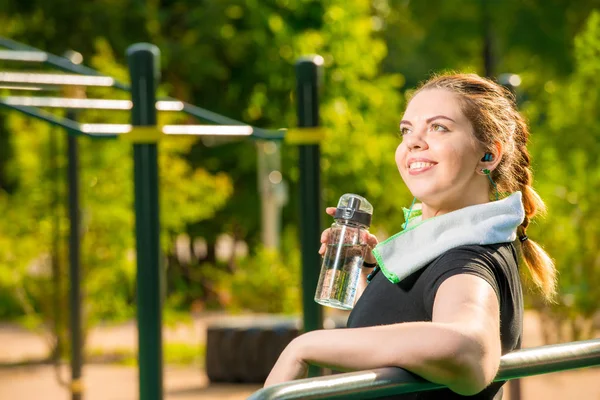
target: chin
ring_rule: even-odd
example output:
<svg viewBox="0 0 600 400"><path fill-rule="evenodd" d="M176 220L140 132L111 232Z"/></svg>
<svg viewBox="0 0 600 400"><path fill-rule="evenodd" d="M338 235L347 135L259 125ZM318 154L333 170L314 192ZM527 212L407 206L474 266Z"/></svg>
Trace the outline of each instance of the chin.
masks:
<svg viewBox="0 0 600 400"><path fill-rule="evenodd" d="M412 187L408 186L409 190L413 196L417 198L419 202L428 203L432 200L440 198L440 192L432 189L433 188L416 187Z"/></svg>
<svg viewBox="0 0 600 400"><path fill-rule="evenodd" d="M424 204L430 208L437 209L441 209L447 206L453 202L445 195L438 191L433 191L417 190L412 192L413 196L417 198L417 202Z"/></svg>

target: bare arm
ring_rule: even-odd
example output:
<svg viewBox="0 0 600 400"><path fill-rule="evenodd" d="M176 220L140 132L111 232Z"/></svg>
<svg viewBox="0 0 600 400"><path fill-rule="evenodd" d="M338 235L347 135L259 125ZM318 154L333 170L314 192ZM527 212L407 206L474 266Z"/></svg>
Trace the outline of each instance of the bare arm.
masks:
<svg viewBox="0 0 600 400"><path fill-rule="evenodd" d="M313 331L298 337L286 349L271 372L265 386L297 378L291 370L285 367L292 359L296 366L305 363L320 365L340 370L359 370L393 366L401 367L417 374L430 381L448 386L451 390L464 395L471 395L480 392L492 381L498 369L501 351L499 328L499 306L495 292L489 284L476 276L461 274L447 279L440 287L436 295L433 312L433 322L415 322L350 329Z"/></svg>

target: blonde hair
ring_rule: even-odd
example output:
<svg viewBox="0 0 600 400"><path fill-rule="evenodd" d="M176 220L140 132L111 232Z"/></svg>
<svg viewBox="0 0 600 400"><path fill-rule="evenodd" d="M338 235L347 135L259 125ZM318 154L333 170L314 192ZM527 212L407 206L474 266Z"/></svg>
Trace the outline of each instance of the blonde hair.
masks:
<svg viewBox="0 0 600 400"><path fill-rule="evenodd" d="M492 172L491 176L500 192L512 193L521 190L525 212L524 222L517 228L517 235L520 239L525 236L530 221L538 214L546 211L544 202L532 187L532 173L530 167L530 156L527 148L529 129L524 119L517 109L514 95L504 87L490 80L474 74L447 74L434 76L419 87L412 96L427 89L444 89L459 95L463 112L472 124L475 137L483 147L484 151L494 151L497 141L502 145L503 153L501 161ZM556 294L556 269L550 256L536 243L529 238L521 242L521 259L527 267L535 284L541 291L547 301L552 301Z"/></svg>

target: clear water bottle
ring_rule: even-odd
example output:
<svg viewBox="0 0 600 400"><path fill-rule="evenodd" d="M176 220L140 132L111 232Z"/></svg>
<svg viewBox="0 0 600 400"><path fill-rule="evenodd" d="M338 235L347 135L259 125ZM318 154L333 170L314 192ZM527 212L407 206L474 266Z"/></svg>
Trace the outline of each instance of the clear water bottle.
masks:
<svg viewBox="0 0 600 400"><path fill-rule="evenodd" d="M364 198L355 194L344 194L339 200L334 217L335 221L331 227L315 296L315 301L322 305L351 311L353 307L362 266L367 250L367 238L373 211L372 205Z"/></svg>

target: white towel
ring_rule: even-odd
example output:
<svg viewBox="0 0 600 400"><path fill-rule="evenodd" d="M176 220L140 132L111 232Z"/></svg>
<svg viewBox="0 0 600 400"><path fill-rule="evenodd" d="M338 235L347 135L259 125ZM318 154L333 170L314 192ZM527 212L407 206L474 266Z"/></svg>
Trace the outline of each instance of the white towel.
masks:
<svg viewBox="0 0 600 400"><path fill-rule="evenodd" d="M373 249L373 253L384 275L393 283L397 283L426 265L445 252L458 246L475 244L482 245L510 242L516 240L516 229L523 221L525 216L521 192L516 192L504 199L483 204L466 207L440 216L429 218L423 221L418 218L411 217L407 228L379 244Z"/></svg>

